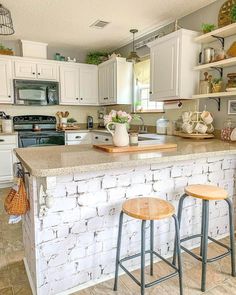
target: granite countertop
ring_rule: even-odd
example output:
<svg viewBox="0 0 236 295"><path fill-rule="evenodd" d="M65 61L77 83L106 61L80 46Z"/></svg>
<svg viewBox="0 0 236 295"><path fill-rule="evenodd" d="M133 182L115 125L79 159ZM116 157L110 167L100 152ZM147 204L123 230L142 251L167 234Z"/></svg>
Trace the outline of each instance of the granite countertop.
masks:
<svg viewBox="0 0 236 295"><path fill-rule="evenodd" d="M201 157L229 155L232 154L236 154L236 143L229 143L214 139L198 141L194 140L184 139L172 136L159 136L160 140L159 142L168 142L177 143L177 149L168 150L150 151L130 153L121 153L115 154L103 152L92 147L92 145L85 145L57 146L34 148L19 148L15 149L16 155L26 169L34 176L40 177L64 175L81 172L86 172L99 170L116 169L127 167L133 167L143 165L169 162L193 159L197 159Z"/></svg>
<svg viewBox="0 0 236 295"><path fill-rule="evenodd" d="M105 129L86 129L70 130L65 130L65 133L84 133L91 132L110 134L108 130L104 128Z"/></svg>
<svg viewBox="0 0 236 295"><path fill-rule="evenodd" d="M11 135L17 135L18 133L14 131L15 132L7 133L0 132L0 136Z"/></svg>

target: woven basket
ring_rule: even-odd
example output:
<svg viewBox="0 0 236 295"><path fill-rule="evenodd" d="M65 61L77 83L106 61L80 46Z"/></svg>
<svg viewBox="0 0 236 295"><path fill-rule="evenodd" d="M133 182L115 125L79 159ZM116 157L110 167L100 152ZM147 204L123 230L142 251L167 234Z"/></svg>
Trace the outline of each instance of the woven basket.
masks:
<svg viewBox="0 0 236 295"><path fill-rule="evenodd" d="M4 205L6 212L10 215L22 215L26 213L29 209L29 203L26 192L23 180L21 179L23 178L19 178L18 181L18 191L16 191L12 188L9 193L5 200Z"/></svg>
<svg viewBox="0 0 236 295"><path fill-rule="evenodd" d="M231 14L232 7L236 4L236 0L228 0L221 6L218 17L218 27L220 28L228 25L232 23L234 22L231 19L230 12Z"/></svg>

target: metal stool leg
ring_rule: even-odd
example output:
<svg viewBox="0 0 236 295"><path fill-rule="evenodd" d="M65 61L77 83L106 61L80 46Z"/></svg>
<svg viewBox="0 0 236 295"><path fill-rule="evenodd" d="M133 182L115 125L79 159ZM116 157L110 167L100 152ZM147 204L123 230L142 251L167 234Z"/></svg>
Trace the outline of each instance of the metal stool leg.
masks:
<svg viewBox="0 0 236 295"><path fill-rule="evenodd" d="M203 229L204 225L203 222L204 218L203 217L204 213L204 209L203 200L202 203L202 212L201 227L201 235L200 250L200 256L202 256L202 252L203 252L202 248L203 242Z"/></svg>
<svg viewBox="0 0 236 295"><path fill-rule="evenodd" d="M235 267L235 246L234 229L234 225L233 210L233 206L231 200L228 198L224 200L228 203L229 211L229 217L230 235L230 240L231 258L231 272L233 277L235 277L236 276Z"/></svg>
<svg viewBox="0 0 236 295"><path fill-rule="evenodd" d="M145 233L146 221L144 220L142 220L141 233L141 295L144 295L145 293Z"/></svg>
<svg viewBox="0 0 236 295"><path fill-rule="evenodd" d="M201 291L204 292L205 292L206 288L206 277L207 263L207 259L208 241L208 236L209 218L209 201L207 200L203 200L203 217L202 215L203 220L203 224L202 241L202 272L201 287Z"/></svg>
<svg viewBox="0 0 236 295"><path fill-rule="evenodd" d="M115 276L114 288L112 289L115 291L117 291L118 279L119 264L120 260L120 256L121 240L122 233L123 217L123 211L121 211L119 221L119 228L118 233L117 246L116 259Z"/></svg>
<svg viewBox="0 0 236 295"><path fill-rule="evenodd" d="M179 223L177 218L176 215L171 216L174 218L175 224L175 228L176 236L175 240L176 244L176 253L178 260L178 265L179 281L180 295L184 294L183 293L182 273L182 269L181 254L180 240Z"/></svg>
<svg viewBox="0 0 236 295"><path fill-rule="evenodd" d="M178 216L177 214L178 218L179 228L180 229L182 214L183 207L183 203L185 199L188 195L187 194L183 194L180 199L179 201L178 212ZM176 265L176 240L175 238L174 249L172 264L175 265Z"/></svg>
<svg viewBox="0 0 236 295"><path fill-rule="evenodd" d="M150 275L153 276L153 256L154 240L154 222L152 219L150 222Z"/></svg>

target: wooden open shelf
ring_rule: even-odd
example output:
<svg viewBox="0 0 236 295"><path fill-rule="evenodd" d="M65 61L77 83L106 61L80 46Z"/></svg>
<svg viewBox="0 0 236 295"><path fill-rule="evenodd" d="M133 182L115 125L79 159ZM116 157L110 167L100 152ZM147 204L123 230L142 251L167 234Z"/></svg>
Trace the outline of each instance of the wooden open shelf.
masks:
<svg viewBox="0 0 236 295"><path fill-rule="evenodd" d="M232 92L233 91L229 92L221 92L213 93L205 94L201 94L193 95L192 98L195 99L208 98L212 98L227 97L231 97L235 96L236 98L236 91Z"/></svg>
<svg viewBox="0 0 236 295"><path fill-rule="evenodd" d="M223 37L223 38L231 36L235 34L236 34L236 23L234 23L227 26L217 29L213 31L199 36L195 38L194 39L195 42L200 43L208 43L216 41L216 38L212 37L212 35L219 37Z"/></svg>
<svg viewBox="0 0 236 295"><path fill-rule="evenodd" d="M232 57L234 58L230 58L215 62L199 65L194 67L193 69L196 70L202 70L211 69L215 67L223 68L227 67L234 66L236 65L236 57Z"/></svg>

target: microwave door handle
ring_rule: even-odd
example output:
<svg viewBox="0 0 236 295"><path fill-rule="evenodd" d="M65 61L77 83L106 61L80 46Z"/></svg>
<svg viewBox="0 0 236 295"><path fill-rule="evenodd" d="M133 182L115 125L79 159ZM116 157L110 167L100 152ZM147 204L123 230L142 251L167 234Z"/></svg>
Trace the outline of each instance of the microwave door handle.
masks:
<svg viewBox="0 0 236 295"><path fill-rule="evenodd" d="M46 90L46 101L48 105L49 103L49 88L47 85Z"/></svg>

